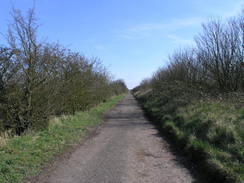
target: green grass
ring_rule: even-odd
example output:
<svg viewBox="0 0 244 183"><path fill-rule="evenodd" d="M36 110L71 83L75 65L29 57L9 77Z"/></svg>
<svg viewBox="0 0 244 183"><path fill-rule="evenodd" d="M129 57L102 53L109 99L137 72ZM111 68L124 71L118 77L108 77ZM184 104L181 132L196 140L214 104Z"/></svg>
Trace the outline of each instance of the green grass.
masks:
<svg viewBox="0 0 244 183"><path fill-rule="evenodd" d="M199 162L200 166L205 173L212 176L215 181L213 182L243 182L244 180L244 108L239 106L243 106L243 98L239 98L239 102L225 99L217 100L212 99L206 100L197 100L189 102L185 102L184 105L180 105L179 101L184 98L179 95L172 96L167 90L165 94L155 95L150 94L144 95L137 95L138 100L142 105L148 114L159 123L162 129L169 134L171 138L175 141L177 145L181 147L190 157Z"/></svg>
<svg viewBox="0 0 244 183"><path fill-rule="evenodd" d="M102 122L102 117L104 113L110 109L122 99L125 96L123 95L113 97L105 102L87 111L83 112L78 112L74 115L64 116L57 118L51 119L48 129L38 132L30 132L22 136L12 138L7 140L6 144L0 147L0 183L16 183L23 182L27 177L35 175L39 173L42 167L52 160L56 154L60 154L70 147L78 143L87 133L89 128L93 126L97 125Z"/></svg>
<svg viewBox="0 0 244 183"><path fill-rule="evenodd" d="M192 136L194 140L189 144L193 146L197 143L202 142L204 143L202 149L210 156L209 160L216 166L220 167L224 171L231 177L235 179L239 182L244 181L244 144L243 146L244 138L244 109L236 109L235 106L230 103L219 102L215 101L210 101L206 102L197 102L187 106L179 109L178 116L180 116L182 120L176 124L180 131L184 133L185 136Z"/></svg>

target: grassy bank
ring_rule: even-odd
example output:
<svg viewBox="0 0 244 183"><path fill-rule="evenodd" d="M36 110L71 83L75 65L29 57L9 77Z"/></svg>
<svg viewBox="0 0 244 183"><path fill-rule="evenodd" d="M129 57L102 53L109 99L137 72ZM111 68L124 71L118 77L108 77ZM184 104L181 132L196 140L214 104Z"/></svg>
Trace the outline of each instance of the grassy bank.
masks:
<svg viewBox="0 0 244 183"><path fill-rule="evenodd" d="M137 92L136 96L148 115L155 120L157 124L176 144L185 153L193 160L197 163L200 169L208 178L210 182L237 182L239 183L244 181L244 148L243 144L244 140L244 117L243 98L239 97L237 101L224 99L194 100L190 102L185 102L183 96L176 97L172 97L172 92L167 93L167 97L162 94L156 95L151 91L146 92Z"/></svg>
<svg viewBox="0 0 244 183"><path fill-rule="evenodd" d="M87 134L89 128L93 126L97 125L102 122L103 114L117 104L124 96L123 95L113 97L105 102L93 108L88 111L82 112L78 112L74 115L58 117L50 120L49 128L45 130L35 133L29 132L22 136L3 140L5 141L0 147L0 183L13 183L22 182L25 178L36 174L40 172L41 168L51 160L55 155L60 154L67 148L76 144Z"/></svg>

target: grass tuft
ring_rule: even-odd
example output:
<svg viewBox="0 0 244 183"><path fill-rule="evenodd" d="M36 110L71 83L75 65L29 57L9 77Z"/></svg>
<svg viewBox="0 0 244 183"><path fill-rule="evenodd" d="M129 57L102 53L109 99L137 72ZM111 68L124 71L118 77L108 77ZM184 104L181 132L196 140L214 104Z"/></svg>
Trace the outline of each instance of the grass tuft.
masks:
<svg viewBox="0 0 244 183"><path fill-rule="evenodd" d="M154 93L147 93L147 95L136 95L136 97L149 116L153 119L160 122L159 127L170 136L173 141L191 157L202 169L208 176L209 182L236 182L240 183L244 181L244 110L242 102L238 101L232 101L223 99L219 100L215 99L186 101L180 104L178 99L183 99L183 96L175 95L170 95L170 91L165 91L166 94L162 94L158 95Z"/></svg>
<svg viewBox="0 0 244 183"><path fill-rule="evenodd" d="M66 149L71 146L78 143L82 137L86 135L90 127L97 125L102 122L102 117L104 113L110 109L124 97L123 95L113 97L105 102L87 111L83 112L78 112L74 115L71 115L59 117L54 117L50 122L48 128L42 131L36 133L30 132L22 136L11 138L6 141L0 138L0 143L4 143L0 147L0 183L18 183L24 181L27 177L35 175L39 173L42 167L46 164L56 155L62 153Z"/></svg>

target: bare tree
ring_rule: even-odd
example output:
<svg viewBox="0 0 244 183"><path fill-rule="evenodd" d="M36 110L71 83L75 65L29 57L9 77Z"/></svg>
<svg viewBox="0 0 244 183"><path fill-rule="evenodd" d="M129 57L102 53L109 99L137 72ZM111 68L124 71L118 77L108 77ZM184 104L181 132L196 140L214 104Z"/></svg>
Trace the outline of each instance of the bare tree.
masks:
<svg viewBox="0 0 244 183"><path fill-rule="evenodd" d="M234 91L238 89L240 85L240 81L242 73L241 67L241 63L243 58L242 51L242 30L239 24L239 20L233 18L225 24L218 20L213 20L208 23L203 25L203 33L199 35L197 39L196 39L199 56L198 55L199 61L207 71L207 74L215 81L219 89L225 90L230 90Z"/></svg>
<svg viewBox="0 0 244 183"><path fill-rule="evenodd" d="M30 9L25 17L19 10L12 10L13 21L8 30L8 46L0 47L0 131L5 130L12 130L12 133L19 135L29 129L34 130L44 128L47 126L48 119L50 115L73 114L77 111L85 110L114 95L128 90L123 82L113 82L108 71L102 65L98 59L89 59L77 53L63 47L57 44L40 43L37 36L38 26L35 16L34 9Z"/></svg>

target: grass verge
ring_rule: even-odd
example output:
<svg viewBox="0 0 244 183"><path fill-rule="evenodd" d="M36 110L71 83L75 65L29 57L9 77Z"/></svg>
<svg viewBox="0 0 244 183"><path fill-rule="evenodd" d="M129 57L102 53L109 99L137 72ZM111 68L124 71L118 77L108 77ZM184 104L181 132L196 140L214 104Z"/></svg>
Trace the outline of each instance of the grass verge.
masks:
<svg viewBox="0 0 244 183"><path fill-rule="evenodd" d="M191 102L183 106L177 106L177 102L173 103L172 100L164 100L167 102L162 102L164 98L160 98L149 94L137 96L136 97L144 109L147 115L152 119L156 121L156 125L166 134L167 134L174 143L192 160L197 164L202 173L203 171L208 182L235 183L242 183L244 179L244 148L243 144L244 140L244 109L229 101L209 100Z"/></svg>
<svg viewBox="0 0 244 183"><path fill-rule="evenodd" d="M56 118L51 120L48 129L39 132L33 133L28 133L22 136L12 138L7 140L4 145L0 146L0 183L16 183L23 182L27 177L32 176L38 174L43 166L47 164L56 155L60 154L65 151L65 149L78 143L87 133L89 128L99 124L103 121L102 118L104 113L111 109L114 106L125 96L121 95L119 96L115 96L103 103L87 111L83 112L78 112L74 115L69 115Z"/></svg>

